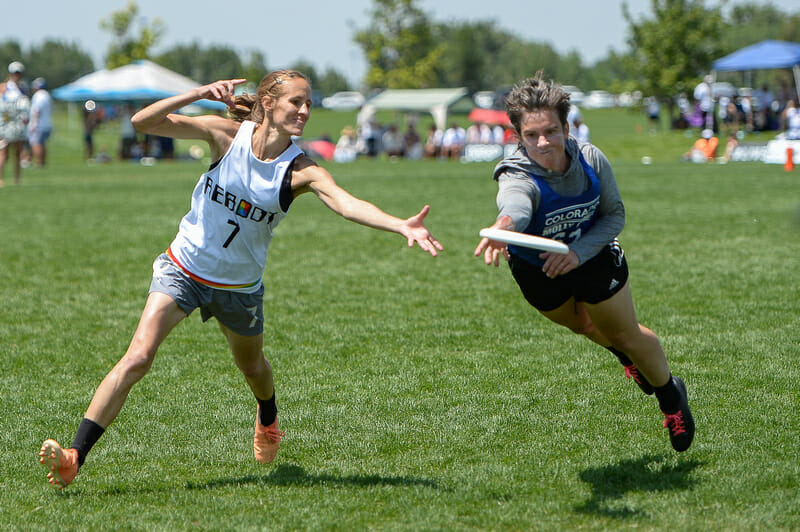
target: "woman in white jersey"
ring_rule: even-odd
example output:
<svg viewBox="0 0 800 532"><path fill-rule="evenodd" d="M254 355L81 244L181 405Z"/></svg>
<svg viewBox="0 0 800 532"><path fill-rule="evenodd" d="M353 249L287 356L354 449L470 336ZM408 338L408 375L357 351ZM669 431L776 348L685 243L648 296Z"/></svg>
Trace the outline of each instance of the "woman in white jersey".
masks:
<svg viewBox="0 0 800 532"><path fill-rule="evenodd" d="M234 96L234 87L244 79L219 81L155 103L138 112L131 120L137 129L145 133L176 138L205 140L209 144L215 164L201 177L193 192L190 212L181 221L179 232L165 253L156 259L149 297L129 349L98 387L69 449L64 449L54 440L46 440L40 449L40 461L47 469L49 482L60 489L72 482L90 449L119 413L133 385L148 372L158 348L173 328L196 308L200 308L203 321L215 316L233 354L235 360L257 401L254 444L255 459L264 464L274 460L283 434L278 427L272 369L263 354L263 289L261 278L273 229L286 214L292 199L301 194L312 191L325 205L344 218L377 229L399 233L434 257L442 247L422 224L429 206L405 221L387 214L373 205L350 195L336 184L330 174L305 156L291 138L302 134L311 110L311 88L306 78L297 71L278 71L268 74L259 84L256 96ZM173 112L202 98L226 102L234 119L217 116L186 117Z"/></svg>
<svg viewBox="0 0 800 532"><path fill-rule="evenodd" d="M548 319L590 339L614 353L646 394L656 394L673 448L680 452L688 449L694 434L694 425L683 381L672 376L658 338L652 331L637 322L628 281L627 261L616 238L624 226L624 208L609 161L596 147L587 143L582 144L571 136L567 119L570 103L569 94L557 83L543 80L541 73L514 86L506 100L506 110L519 140L519 149L498 164L493 174L499 185L497 203L500 211L493 228L522 232L559 240L569 245L569 254L544 253L483 238L474 252L476 256L483 255L486 263L498 266L500 254L509 260L511 271L526 300Z"/></svg>

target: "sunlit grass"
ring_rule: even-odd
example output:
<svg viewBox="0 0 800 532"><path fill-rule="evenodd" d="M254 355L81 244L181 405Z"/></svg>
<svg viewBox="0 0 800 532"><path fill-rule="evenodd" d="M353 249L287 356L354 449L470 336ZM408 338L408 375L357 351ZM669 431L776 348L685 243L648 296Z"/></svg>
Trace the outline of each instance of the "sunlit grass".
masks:
<svg viewBox="0 0 800 532"><path fill-rule="evenodd" d="M407 246L403 238L342 221L309 195L298 199L275 235L265 275L266 353L275 368L281 427L287 435L274 466L256 464L250 447L255 406L216 326L191 315L165 343L150 373L134 390L120 417L96 446L74 484L60 494L47 485L35 455L42 440L53 436L68 445L96 386L126 348L146 296L153 258L171 242L203 163L182 161L147 167L126 163L90 167L63 150L75 140L62 138L49 168L26 171L21 186L0 188L0 361L0 442L0 527L15 530L56 529L407 529L461 530L594 529L798 529L798 491L800 300L797 296L800 198L797 175L762 164L690 165L669 156L647 167L638 163L638 136L593 130L599 145L611 153L629 219L621 238L629 259L639 319L660 334L674 372L686 380L699 431L691 450L679 456L671 449L655 403L624 378L617 362L601 349L543 320L523 301L506 268L490 269L472 256L479 230L495 218L492 164L366 161L328 167L343 187L399 216L411 216L427 202L433 207L426 223L447 249L435 259Z"/></svg>

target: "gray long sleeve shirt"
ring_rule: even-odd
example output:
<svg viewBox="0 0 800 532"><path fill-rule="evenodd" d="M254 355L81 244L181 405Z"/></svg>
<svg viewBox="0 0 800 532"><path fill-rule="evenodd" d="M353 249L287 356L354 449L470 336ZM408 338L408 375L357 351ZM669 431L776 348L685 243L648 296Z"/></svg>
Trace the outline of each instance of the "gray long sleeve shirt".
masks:
<svg viewBox="0 0 800 532"><path fill-rule="evenodd" d="M600 200L595 224L568 247L577 254L581 265L593 257L618 236L625 224L625 210L610 163L604 154L592 144L580 144L571 136L564 145L571 163L565 173L552 172L540 166L528 156L524 148L520 147L496 166L493 175L499 186L497 197L498 217L509 216L513 222L515 231L525 231L539 206L540 190L529 174L545 179L554 192L562 196L578 196L590 188L590 181L579 161L578 150L582 153L586 161L594 170L601 184Z"/></svg>

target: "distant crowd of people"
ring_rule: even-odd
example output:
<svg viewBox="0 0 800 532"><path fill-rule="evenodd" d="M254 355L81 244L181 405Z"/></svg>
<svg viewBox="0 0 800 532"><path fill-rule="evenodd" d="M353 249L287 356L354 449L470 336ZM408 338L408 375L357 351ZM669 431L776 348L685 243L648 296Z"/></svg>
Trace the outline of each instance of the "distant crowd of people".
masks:
<svg viewBox="0 0 800 532"><path fill-rule="evenodd" d="M711 161L728 162L739 144L748 134L769 131L779 131L778 138L800 140L800 109L796 92L787 84L783 85L776 96L766 83L754 90L740 90L731 94L729 90L724 93L715 92L713 76L706 76L695 88L690 97L682 93L677 100L680 115L671 124L674 129L696 129L700 132L699 136L682 156L683 161L704 162ZM644 99L644 109L649 118L652 131L657 128L661 117L660 103L655 97Z"/></svg>
<svg viewBox="0 0 800 532"><path fill-rule="evenodd" d="M476 122L465 128L453 121L449 127L442 129L431 123L424 138L418 133L415 121L410 121L404 133L396 124L383 125L377 121L374 110L365 105L359 112L356 119L356 127L348 126L343 129L337 142L333 160L340 162L350 162L361 156L366 157L376 157L382 154L391 159L401 158L415 160L426 158L458 159L463 155L465 146L469 144L505 144L511 141L513 130L499 125L492 125L482 122Z"/></svg>
<svg viewBox="0 0 800 532"><path fill-rule="evenodd" d="M36 77L29 86L24 80L25 67L20 61L13 61L8 66L8 75L6 81L0 84L0 186L4 186L5 166L13 151L13 177L15 185L21 182L21 169L32 164L41 167L47 164L47 143L52 131L52 100L46 88L47 84L45 78Z"/></svg>
<svg viewBox="0 0 800 532"><path fill-rule="evenodd" d="M791 123L798 105L796 91L787 84L782 85L776 95L766 82L753 91L737 91L733 94L715 94L712 76L706 76L694 89L691 100L684 94L678 98L680 116L674 126L678 128L690 127L711 130L715 133L729 134L771 131L784 131L794 136L798 127Z"/></svg>
<svg viewBox="0 0 800 532"><path fill-rule="evenodd" d="M364 106L358 114L356 127L348 126L343 129L336 144L333 159L338 162L351 162L360 157L375 157L382 154L389 158L458 160L462 158L468 145L498 145L517 144L518 140L513 128L481 121L477 121L465 128L454 121L444 130L431 123L423 139L418 133L414 122L410 122L405 132L401 132L396 124L383 125L376 121L374 110ZM589 130L578 107L573 104L568 119L571 134L582 144L590 141Z"/></svg>

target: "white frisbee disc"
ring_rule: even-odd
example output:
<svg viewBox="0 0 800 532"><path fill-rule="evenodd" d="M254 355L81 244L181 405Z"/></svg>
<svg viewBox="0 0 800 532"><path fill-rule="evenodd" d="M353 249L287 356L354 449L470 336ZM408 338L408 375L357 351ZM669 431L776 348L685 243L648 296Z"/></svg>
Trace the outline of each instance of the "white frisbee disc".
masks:
<svg viewBox="0 0 800 532"><path fill-rule="evenodd" d="M512 231L489 228L485 228L480 231L479 236L506 243L539 250L563 254L567 254L570 248L562 242L547 238Z"/></svg>

